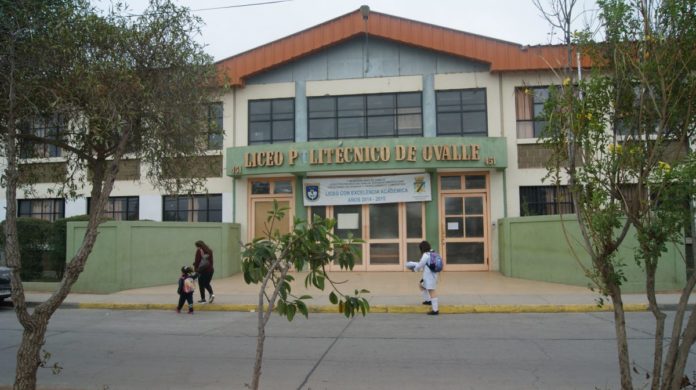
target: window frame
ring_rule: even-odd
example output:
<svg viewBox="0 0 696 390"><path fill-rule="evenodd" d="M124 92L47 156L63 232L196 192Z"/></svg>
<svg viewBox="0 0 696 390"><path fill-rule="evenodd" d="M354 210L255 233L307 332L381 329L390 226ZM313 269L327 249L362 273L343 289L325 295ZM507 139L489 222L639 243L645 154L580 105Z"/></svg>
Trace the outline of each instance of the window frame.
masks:
<svg viewBox="0 0 696 390"><path fill-rule="evenodd" d="M17 217L26 217L45 220L53 222L59 219L65 218L65 199L59 198L42 198L38 199L17 199ZM22 204L28 204L31 211L27 214L22 214ZM47 202L51 202L51 212L44 212L44 204ZM39 212L34 212L34 203L40 203L41 205ZM57 207L60 211L55 211ZM42 217L47 216L47 219Z"/></svg>
<svg viewBox="0 0 696 390"><path fill-rule="evenodd" d="M519 195L520 217L531 216L554 215L565 214L571 214L575 212L574 206L572 198L572 193L567 185L554 185L550 186L546 185L532 185L528 186L519 186ZM532 195L536 198L531 202L522 198L527 194L524 194L522 190L535 191ZM559 200L560 192L570 197L565 200ZM551 195L551 200L546 199ZM540 214L535 211L542 211ZM533 209L535 213L530 213ZM529 205L535 206L533 208ZM544 190L542 193L540 190ZM522 205L528 205L525 207Z"/></svg>
<svg viewBox="0 0 696 390"><path fill-rule="evenodd" d="M20 129L20 133L32 135L46 139L63 140L67 131L67 120L63 115L57 114L35 117L23 123ZM54 158L63 156L63 152L60 147L43 142L32 141L28 140L21 140L19 151L20 158L24 159L41 158ZM50 134L53 130L54 134Z"/></svg>
<svg viewBox="0 0 696 390"><path fill-rule="evenodd" d="M442 90L436 91L435 101L436 103L436 134L438 137L443 136L479 136L488 137L488 121L487 92L486 88L468 88L466 89ZM473 132L474 133L464 131L464 113L478 113L483 115L483 131ZM459 132L455 133L442 133L440 123L440 114L459 114ZM469 92L483 92L483 110L473 109L467 109L464 103L463 94ZM446 93L452 93L456 91L459 95L459 99L458 110L446 111L443 107L455 107L455 105L441 106L438 102L438 95ZM475 106L479 106L478 102ZM475 105L467 105L471 107Z"/></svg>
<svg viewBox="0 0 696 390"><path fill-rule="evenodd" d="M206 105L207 111L207 121L206 144L207 150L222 150L224 141L224 106L222 102L211 102ZM217 140L218 136L220 140Z"/></svg>
<svg viewBox="0 0 696 390"><path fill-rule="evenodd" d="M296 115L295 110L295 97L287 98L261 99L249 100L247 106L248 112L247 141L248 145L259 145L279 143L288 143L295 142L296 131L295 122ZM252 140L252 124L260 124L267 123L269 132L268 137L262 140ZM255 119L252 113L252 106L256 104L261 104L268 103L269 105L268 119L261 120ZM274 136L275 132L274 129L281 123L290 122L292 129L290 138L280 138L276 139ZM291 102L292 111L280 113L276 115L285 115L290 114L291 118L281 118L275 117L274 108L274 103L280 103L283 102Z"/></svg>
<svg viewBox="0 0 696 390"><path fill-rule="evenodd" d="M222 194L196 194L192 195L162 195L162 221L171 222L222 222ZM211 199L219 199L220 207L219 209L210 207ZM206 199L206 208L196 208L198 199ZM210 215L211 212L219 212L220 220L211 220ZM176 206L176 208L172 210L167 210L167 204L172 200ZM181 199L186 200L187 204L187 208L179 208ZM182 212L186 212L187 220L179 219L178 217ZM198 214L198 213L204 212L206 216L205 220L201 221ZM169 213L173 213L174 218L168 218Z"/></svg>
<svg viewBox="0 0 696 390"><path fill-rule="evenodd" d="M116 221L135 221L139 220L139 196L116 196L108 198L107 208L102 213L102 215ZM123 211L118 211L114 210L114 205L117 200L126 200L126 209ZM90 196L87 200L87 214L90 215L92 208L92 199ZM135 210L131 210L131 201L136 200ZM134 212L136 218L129 218Z"/></svg>
<svg viewBox="0 0 696 390"><path fill-rule="evenodd" d="M518 139L535 139L540 137L547 124L547 120L540 120L539 115L535 113L540 106L542 113L544 106L549 97L550 90L550 86L528 86L515 88L515 103L516 125L516 135ZM532 136L527 136L521 135L521 126L527 127L531 124ZM543 101L538 101L536 91L541 91L545 91L546 97ZM532 91L535 93L528 93Z"/></svg>
<svg viewBox="0 0 696 390"><path fill-rule="evenodd" d="M423 119L423 100L422 91L413 91L409 92L398 92L386 93L324 96L307 97L307 119L308 141L336 140L341 139L364 139L410 137L422 137L424 132ZM341 122L348 119L359 119L361 123L356 135L342 136L349 129L341 127ZM326 133L332 133L327 136L314 136L319 130L314 127L313 123L319 120L332 123L332 128ZM371 126L380 121L391 121L392 127L390 134L376 132L381 129L377 125L371 133ZM312 104L321 100L333 101L332 109L312 111ZM360 108L341 108L340 100L357 99L362 99ZM401 104L401 100L409 95L418 95L418 105ZM408 117L418 116L418 127L407 127ZM391 97L391 105L379 105L380 98Z"/></svg>

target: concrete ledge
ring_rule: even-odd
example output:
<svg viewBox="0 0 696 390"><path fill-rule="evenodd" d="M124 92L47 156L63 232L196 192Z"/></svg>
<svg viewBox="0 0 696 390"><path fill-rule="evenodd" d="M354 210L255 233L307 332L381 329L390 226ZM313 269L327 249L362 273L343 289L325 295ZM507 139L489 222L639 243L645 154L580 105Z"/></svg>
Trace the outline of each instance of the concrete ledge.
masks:
<svg viewBox="0 0 696 390"><path fill-rule="evenodd" d="M609 312L613 310L613 305L605 305L601 307L593 304L570 304L566 305L442 305L439 310L441 314L465 314L488 313L572 313L595 312ZM119 303L80 303L67 306L82 309L133 310L176 310L176 304L157 304L135 303L131 304ZM370 313L410 314L419 313L426 313L430 310L430 306L400 305L376 305L370 307ZM256 312L256 305L246 304L201 304L193 306L196 311L222 311L245 312ZM308 311L312 313L339 313L337 306L329 305L322 306L309 306ZM648 304L626 304L623 309L628 312L648 311Z"/></svg>

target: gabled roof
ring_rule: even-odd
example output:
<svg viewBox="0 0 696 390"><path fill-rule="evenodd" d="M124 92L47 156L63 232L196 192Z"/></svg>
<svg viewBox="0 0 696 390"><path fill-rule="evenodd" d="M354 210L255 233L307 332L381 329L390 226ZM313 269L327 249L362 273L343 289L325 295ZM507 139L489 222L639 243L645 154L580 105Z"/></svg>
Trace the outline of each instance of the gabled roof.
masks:
<svg viewBox="0 0 696 390"><path fill-rule="evenodd" d="M567 51L565 46L559 45L535 46L530 47L469 33L371 11L365 6L360 9L286 37L217 62L216 66L221 77L225 78L232 85L243 86L246 78L300 58L366 33L373 37L377 37L416 47L435 51L458 57L490 64L490 72L524 71L556 69L564 67L567 62ZM589 66L589 59L583 58L583 66ZM363 19L363 14L367 15L367 20Z"/></svg>

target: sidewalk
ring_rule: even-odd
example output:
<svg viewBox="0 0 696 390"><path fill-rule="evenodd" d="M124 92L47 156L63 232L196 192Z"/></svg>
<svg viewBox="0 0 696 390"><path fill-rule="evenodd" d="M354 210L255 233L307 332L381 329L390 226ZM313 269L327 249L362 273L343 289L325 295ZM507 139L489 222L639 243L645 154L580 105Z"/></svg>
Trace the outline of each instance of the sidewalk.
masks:
<svg viewBox="0 0 696 390"><path fill-rule="evenodd" d="M612 310L610 305L597 306L599 295L584 287L573 286L505 277L497 272L445 272L440 275L438 291L441 313L575 312L602 311ZM422 300L417 286L420 277L420 273L384 272L333 272L329 276L342 283L337 286L344 294L353 294L355 289L366 289L371 292L365 295L373 313L424 313L431 308L420 304ZM143 310L149 309L174 310L177 301L176 284L129 290L111 294L83 294L71 293L63 303L64 307ZM246 285L240 273L226 278L214 278L212 283L215 293L214 304L195 304L196 310L237 311L255 311L258 300L258 285ZM329 286L323 291L304 287L305 273L293 273L295 280L292 291L296 296L311 295L313 299L306 301L311 312L334 312L338 309L328 301ZM648 309L645 294L624 294L624 303L626 311L642 311ZM658 303L666 309L672 308L679 302L679 292L658 293ZM27 292L27 301L32 304L42 302L48 297L47 293ZM696 303L696 298L692 293L690 304ZM198 290L194 296L195 301L199 300Z"/></svg>

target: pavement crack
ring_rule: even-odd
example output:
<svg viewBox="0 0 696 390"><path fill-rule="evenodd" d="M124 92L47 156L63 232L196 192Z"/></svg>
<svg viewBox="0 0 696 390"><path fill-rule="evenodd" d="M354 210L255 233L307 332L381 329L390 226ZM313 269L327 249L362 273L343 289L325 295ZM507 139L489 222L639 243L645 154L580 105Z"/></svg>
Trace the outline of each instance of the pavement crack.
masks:
<svg viewBox="0 0 696 390"><path fill-rule="evenodd" d="M337 342L342 336L355 319L355 316L353 316L348 323L334 339L332 343L328 347L315 364L307 374L302 383L298 386L297 390L302 390L303 386L305 386L311 376L321 363L325 357Z"/></svg>

